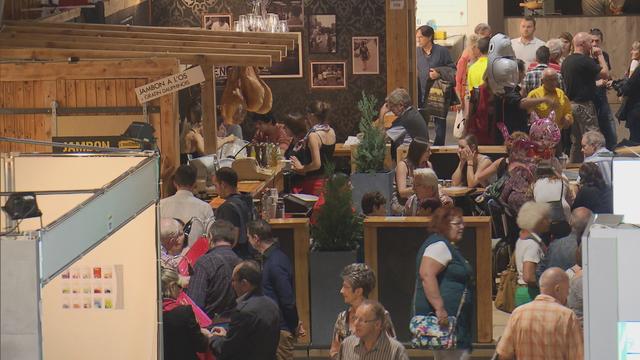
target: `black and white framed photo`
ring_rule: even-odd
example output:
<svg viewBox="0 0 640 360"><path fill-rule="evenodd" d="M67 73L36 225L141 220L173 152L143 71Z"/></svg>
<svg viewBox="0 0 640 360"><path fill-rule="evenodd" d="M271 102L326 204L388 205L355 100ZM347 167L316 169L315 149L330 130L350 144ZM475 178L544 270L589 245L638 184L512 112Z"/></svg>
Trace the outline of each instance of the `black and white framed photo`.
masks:
<svg viewBox="0 0 640 360"><path fill-rule="evenodd" d="M233 24L231 14L212 14L208 13L202 15L202 28L207 30L218 31L230 31Z"/></svg>
<svg viewBox="0 0 640 360"><path fill-rule="evenodd" d="M267 7L269 13L274 13L278 15L280 20L286 20L288 25L289 31L301 31L304 26L304 0L273 0Z"/></svg>
<svg viewBox="0 0 640 360"><path fill-rule="evenodd" d="M278 62L273 62L271 68L260 68L259 76L263 78L299 78L303 77L302 48L302 33L298 32L296 42L293 51L288 51L287 56Z"/></svg>
<svg viewBox="0 0 640 360"><path fill-rule="evenodd" d="M309 52L313 54L333 54L337 53L336 19L336 15L309 15Z"/></svg>
<svg viewBox="0 0 640 360"><path fill-rule="evenodd" d="M354 75L363 74L379 74L379 38L375 36L360 36L352 38L352 61L353 73Z"/></svg>
<svg viewBox="0 0 640 360"><path fill-rule="evenodd" d="M346 89L346 62L342 61L312 61L310 64L310 81L312 89Z"/></svg>

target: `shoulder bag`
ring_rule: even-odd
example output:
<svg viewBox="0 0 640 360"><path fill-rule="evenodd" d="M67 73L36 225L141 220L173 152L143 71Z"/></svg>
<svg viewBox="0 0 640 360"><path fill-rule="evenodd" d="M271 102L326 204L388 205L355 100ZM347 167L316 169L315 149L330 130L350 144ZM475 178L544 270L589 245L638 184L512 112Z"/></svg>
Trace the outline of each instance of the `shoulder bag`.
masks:
<svg viewBox="0 0 640 360"><path fill-rule="evenodd" d="M465 287L459 305L456 316L448 316L448 326L442 327L438 322L437 316L433 313L426 315L417 315L412 318L410 322L410 330L413 337L411 342L414 348L424 348L434 350L442 350L455 349L457 341L456 331L457 321L459 317L469 289Z"/></svg>
<svg viewBox="0 0 640 360"><path fill-rule="evenodd" d="M515 263L515 253L512 253L507 269L506 269L500 273L500 281L494 303L497 309L505 312L510 313L515 309L515 294L517 286L518 272Z"/></svg>

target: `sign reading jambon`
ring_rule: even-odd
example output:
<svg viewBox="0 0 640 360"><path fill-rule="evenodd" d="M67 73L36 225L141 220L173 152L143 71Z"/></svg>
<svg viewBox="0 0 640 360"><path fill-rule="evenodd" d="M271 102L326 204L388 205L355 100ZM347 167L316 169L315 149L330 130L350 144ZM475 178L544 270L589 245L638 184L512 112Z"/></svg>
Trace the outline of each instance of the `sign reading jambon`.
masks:
<svg viewBox="0 0 640 360"><path fill-rule="evenodd" d="M166 77L142 86L135 89L136 94L141 104L151 100L155 99L170 93L176 92L187 87L204 82L205 80L201 66L197 66L183 72Z"/></svg>

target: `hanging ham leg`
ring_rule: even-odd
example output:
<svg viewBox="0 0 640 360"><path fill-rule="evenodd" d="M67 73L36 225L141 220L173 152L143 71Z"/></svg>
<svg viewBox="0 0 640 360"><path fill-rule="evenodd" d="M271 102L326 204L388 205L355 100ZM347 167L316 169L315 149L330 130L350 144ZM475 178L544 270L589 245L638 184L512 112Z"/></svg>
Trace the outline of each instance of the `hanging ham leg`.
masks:
<svg viewBox="0 0 640 360"><path fill-rule="evenodd" d="M272 108L273 98L272 92L268 85L259 77L257 69L253 69L259 82L262 87L263 87L264 91L264 98L262 107L257 111L256 112L260 114L265 114L269 112Z"/></svg>
<svg viewBox="0 0 640 360"><path fill-rule="evenodd" d="M243 95L246 101L247 110L253 112L258 112L261 108L264 102L265 90L263 86L261 85L257 75L253 67L241 67L240 76L240 87Z"/></svg>
<svg viewBox="0 0 640 360"><path fill-rule="evenodd" d="M241 123L245 116L240 116L245 109L246 111L247 105L240 89L240 68L233 68L228 77L226 85L222 95L221 104L221 113L225 124L232 124Z"/></svg>

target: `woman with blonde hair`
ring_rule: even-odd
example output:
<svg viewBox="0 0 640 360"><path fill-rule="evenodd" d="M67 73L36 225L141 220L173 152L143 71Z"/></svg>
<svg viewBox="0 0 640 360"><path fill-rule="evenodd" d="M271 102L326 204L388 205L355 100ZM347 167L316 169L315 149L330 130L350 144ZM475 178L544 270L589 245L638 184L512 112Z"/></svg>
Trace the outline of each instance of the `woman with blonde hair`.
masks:
<svg viewBox="0 0 640 360"><path fill-rule="evenodd" d="M515 294L515 303L516 307L532 301L540 292L537 280L536 273L537 266L544 256L545 246L540 235L545 233L549 230L551 222L550 217L551 208L549 204L530 201L524 204L519 210L517 218L517 224L520 229L520 233L516 245L514 254L516 266L518 274L517 287Z"/></svg>
<svg viewBox="0 0 640 360"><path fill-rule="evenodd" d="M433 170L429 168L421 168L414 170L413 188L415 193L406 201L404 212L404 216L429 216L434 211L441 206L448 207L453 206L453 200L448 196L440 193L437 176Z"/></svg>
<svg viewBox="0 0 640 360"><path fill-rule="evenodd" d="M161 275L161 282L163 302L163 339L164 359L169 360L198 360L196 353L206 351L208 343L208 337L203 334L203 331L196 320L193 310L190 305L180 305L176 300L182 290L179 284L179 277L177 272L172 269L166 268L162 268Z"/></svg>

